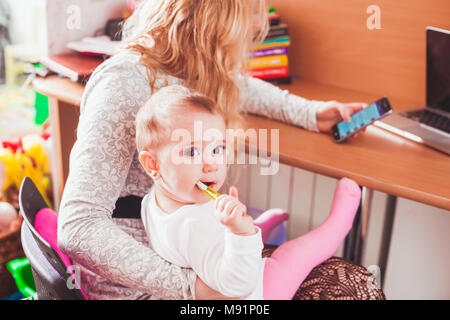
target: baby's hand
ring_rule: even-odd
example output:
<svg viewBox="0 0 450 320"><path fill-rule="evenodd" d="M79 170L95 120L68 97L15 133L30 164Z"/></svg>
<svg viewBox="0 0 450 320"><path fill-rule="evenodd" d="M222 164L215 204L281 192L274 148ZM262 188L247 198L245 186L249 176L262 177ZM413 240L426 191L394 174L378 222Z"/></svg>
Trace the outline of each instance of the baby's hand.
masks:
<svg viewBox="0 0 450 320"><path fill-rule="evenodd" d="M228 227L231 232L238 235L251 235L257 232L254 226L253 222L253 218L247 214L246 206L238 200L238 192L236 187L230 187L230 195L221 195L216 201L216 216L219 221L224 225Z"/></svg>

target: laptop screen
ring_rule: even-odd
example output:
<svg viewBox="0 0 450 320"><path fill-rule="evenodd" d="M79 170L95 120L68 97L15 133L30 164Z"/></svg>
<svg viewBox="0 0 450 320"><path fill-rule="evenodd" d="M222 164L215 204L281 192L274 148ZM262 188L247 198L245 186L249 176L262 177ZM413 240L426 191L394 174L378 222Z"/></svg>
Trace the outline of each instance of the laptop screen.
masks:
<svg viewBox="0 0 450 320"><path fill-rule="evenodd" d="M427 42L427 51L426 55L427 59L426 66L426 89L427 107L430 107L450 112L450 31L431 27L428 27L426 36Z"/></svg>

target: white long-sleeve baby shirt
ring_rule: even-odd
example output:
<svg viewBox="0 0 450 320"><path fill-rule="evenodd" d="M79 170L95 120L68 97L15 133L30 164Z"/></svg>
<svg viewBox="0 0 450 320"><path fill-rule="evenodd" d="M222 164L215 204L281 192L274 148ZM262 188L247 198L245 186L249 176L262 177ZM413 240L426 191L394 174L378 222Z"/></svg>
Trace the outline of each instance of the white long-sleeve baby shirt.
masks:
<svg viewBox="0 0 450 320"><path fill-rule="evenodd" d="M153 249L163 258L181 267L192 268L199 277L210 287L226 296L233 297L240 297L250 295L246 299L262 299L262 284L264 264L264 260L261 255L263 247L260 228L255 227L258 231L255 235L243 236L235 235L217 220L215 216L215 203L211 200L202 204L186 205L171 213L165 213L158 207L155 197L155 189L153 188L142 200L142 219Z"/></svg>

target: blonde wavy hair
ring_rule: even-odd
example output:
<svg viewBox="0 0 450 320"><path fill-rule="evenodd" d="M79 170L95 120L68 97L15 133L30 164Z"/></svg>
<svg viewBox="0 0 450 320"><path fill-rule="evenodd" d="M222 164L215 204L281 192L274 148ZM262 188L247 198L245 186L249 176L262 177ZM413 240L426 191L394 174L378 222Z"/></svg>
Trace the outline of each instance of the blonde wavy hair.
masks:
<svg viewBox="0 0 450 320"><path fill-rule="evenodd" d="M205 95L214 101L223 112L227 125L241 119L238 109L240 102L238 75L242 73L247 61L249 44L253 41L262 41L267 33L268 25L266 0L141 0L131 17L125 22L123 30L123 39L125 48L140 55L140 62L146 67L152 92L155 88L155 83L158 78L158 73L177 77L184 80L186 85L193 90Z"/></svg>

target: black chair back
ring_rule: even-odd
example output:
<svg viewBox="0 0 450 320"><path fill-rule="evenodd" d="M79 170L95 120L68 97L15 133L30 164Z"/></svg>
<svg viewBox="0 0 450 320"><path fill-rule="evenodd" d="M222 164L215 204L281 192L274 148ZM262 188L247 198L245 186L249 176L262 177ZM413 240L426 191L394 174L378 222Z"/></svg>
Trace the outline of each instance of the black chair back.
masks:
<svg viewBox="0 0 450 320"><path fill-rule="evenodd" d="M68 285L71 276L62 260L57 253L48 242L44 240L34 227L36 213L41 209L49 207L48 206L33 182L29 177L25 177L19 191L19 205L24 221L22 225L21 234L22 247L30 263L36 287L37 294L37 298L41 300L85 300L80 290Z"/></svg>

